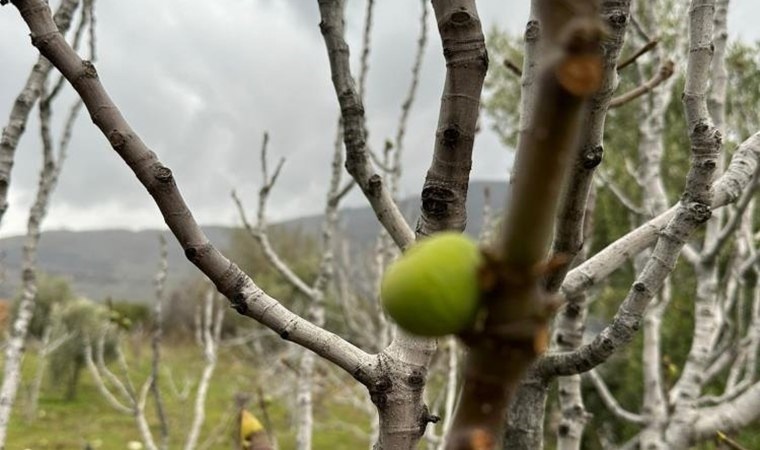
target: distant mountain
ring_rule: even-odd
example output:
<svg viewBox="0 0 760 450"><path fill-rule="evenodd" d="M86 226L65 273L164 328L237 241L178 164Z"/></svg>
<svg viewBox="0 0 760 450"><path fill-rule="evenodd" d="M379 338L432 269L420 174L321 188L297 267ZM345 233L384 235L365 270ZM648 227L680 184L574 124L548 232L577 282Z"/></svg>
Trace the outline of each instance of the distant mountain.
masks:
<svg viewBox="0 0 760 450"><path fill-rule="evenodd" d="M158 262L158 235L162 232L168 241L169 289L198 274L198 270L186 260L182 251L168 231L148 230L138 231L118 230L76 231L59 230L44 232L40 243L38 259L40 268L43 272L69 278L76 292L97 300L110 297L135 301L147 301L153 298L153 282ZM468 218L467 233L477 236L483 225L484 189L489 188L492 209L500 210L505 202L507 187L506 183L486 182L474 182L470 185L468 197ZM374 213L369 207L342 209L340 217L342 234L359 247L374 240L380 228ZM19 288L21 258L24 236L0 239L0 265L4 272L4 281L0 286L0 297L9 298L15 295ZM321 229L322 215L315 215L282 222L271 226L297 230L309 235L318 236ZM230 248L234 227L208 226L204 230L212 242L222 250ZM400 201L400 208L409 221L414 224L420 208L419 198L408 198Z"/></svg>

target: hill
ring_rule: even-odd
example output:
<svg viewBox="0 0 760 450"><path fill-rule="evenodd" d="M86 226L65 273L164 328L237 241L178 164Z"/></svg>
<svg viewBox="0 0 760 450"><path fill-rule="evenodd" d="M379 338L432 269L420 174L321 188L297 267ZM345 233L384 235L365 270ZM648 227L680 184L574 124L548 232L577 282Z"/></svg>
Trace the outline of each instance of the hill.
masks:
<svg viewBox="0 0 760 450"><path fill-rule="evenodd" d="M186 260L181 250L168 231L156 230L131 231L115 229L111 230L79 231L55 230L45 232L41 239L38 258L40 268L43 272L68 278L77 293L99 300L110 297L135 301L150 301L153 297L153 280L158 262L158 235L163 233L169 243L169 270L168 279L169 289L197 276L198 270ZM360 249L363 244L372 242L379 231L379 226L373 211L368 207L342 209L340 216L342 234ZM499 209L504 204L507 190L506 183L484 182L472 182L468 197L468 234L477 235L483 226L482 213L484 206L484 190L487 186L491 193L491 205ZM0 249L5 280L0 287L0 297L9 298L15 295L19 287L21 258L24 236L0 239ZM271 226L300 231L308 235L319 236L323 216L315 215L282 222ZM223 251L230 248L234 227L206 226L204 230L212 242ZM416 219L420 207L419 198L407 198L400 202L400 208L412 225Z"/></svg>

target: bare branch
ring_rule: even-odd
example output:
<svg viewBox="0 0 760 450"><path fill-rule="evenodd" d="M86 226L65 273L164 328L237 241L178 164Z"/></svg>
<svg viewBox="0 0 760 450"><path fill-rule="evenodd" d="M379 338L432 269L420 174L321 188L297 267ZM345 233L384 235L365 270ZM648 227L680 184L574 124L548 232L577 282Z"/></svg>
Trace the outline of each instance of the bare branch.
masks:
<svg viewBox="0 0 760 450"><path fill-rule="evenodd" d="M8 206L7 196L11 180L11 172L13 165L16 148L25 129L28 117L53 66L46 58L40 56L33 67L24 87L16 98L11 109L7 126L3 127L0 142L0 222ZM60 5L54 17L54 21L61 33L65 35L71 25L73 13L79 5L80 0L63 0Z"/></svg>
<svg viewBox="0 0 760 450"><path fill-rule="evenodd" d="M632 213L641 216L646 216L646 211L632 200L619 185L610 179L605 170L598 170L596 173L599 186L608 188L618 201L622 205Z"/></svg>
<svg viewBox="0 0 760 450"><path fill-rule="evenodd" d="M546 278L545 283L549 292L556 292L579 251L583 248L583 224L587 201L592 184L594 171L602 161L604 125L610 99L617 85L617 74L615 67L625 36L627 19L630 14L630 0L600 2L599 17L604 18L608 32L601 41L602 52L600 72L599 89L590 96L587 108L583 112L583 117L575 150L574 159L557 209L550 260L558 261L557 265Z"/></svg>
<svg viewBox="0 0 760 450"><path fill-rule="evenodd" d="M350 193L352 189L356 186L356 181L352 179L343 186L331 199L331 201L336 202L340 202L344 197Z"/></svg>
<svg viewBox="0 0 760 450"><path fill-rule="evenodd" d="M84 348L85 362L95 382L96 386L106 401L116 410L126 414L133 414L133 409L125 405L120 401L116 397L107 387L101 375L100 371L94 363L92 355L93 351L92 346L88 340Z"/></svg>
<svg viewBox="0 0 760 450"><path fill-rule="evenodd" d="M568 273L562 287L562 292L566 295L573 295L598 283L635 255L654 244L667 223L671 220L680 204L679 203L620 238ZM760 165L760 131L744 141L734 153L729 167L720 178L713 183L712 209L737 201L744 191Z"/></svg>
<svg viewBox="0 0 760 450"><path fill-rule="evenodd" d="M37 254L42 224L46 216L52 194L57 184L67 152L72 129L81 106L81 102L77 101L71 111L65 123L57 158L54 154L54 145L50 127L52 114L51 109L52 98L46 95L45 78L40 80L37 95L41 98L39 111L42 146L42 167L39 174L38 185L34 200L30 208L27 224L27 231L22 250L21 285L21 296L17 312L13 322L5 353L2 383L0 387L0 449L5 445L7 429L21 377L21 367L28 330L33 314L37 291ZM65 43L53 20L49 17L51 27ZM0 217L5 205L0 204ZM8 185L0 183L0 190ZM25 123L27 115L20 118ZM4 201L4 197L0 197L0 202Z"/></svg>
<svg viewBox="0 0 760 450"><path fill-rule="evenodd" d="M155 402L156 414L158 418L161 441L161 450L167 450L169 445L169 429L159 383L160 371L160 348L163 330L163 313L164 291L168 268L168 254L166 240L163 234L159 234L160 258L158 271L155 277L155 288L156 296L154 310L154 328L151 341L152 358L150 382L150 389Z"/></svg>
<svg viewBox="0 0 760 450"><path fill-rule="evenodd" d="M483 447L494 446L502 439L501 430L509 402L526 369L545 348L548 337L548 322L553 312L543 285L542 265L551 236L561 189L576 149L587 100L596 93L602 83L601 24L595 2L557 2L544 0L534 3L545 54L553 56L543 66L535 87L535 98L521 133L514 169L512 193L498 243L481 270L492 282L483 291L484 319L473 331L462 336L469 348L460 398L448 444L449 449L469 449L474 440L488 442ZM441 14L436 6L436 15L443 18L458 17L460 13Z"/></svg>
<svg viewBox="0 0 760 450"><path fill-rule="evenodd" d="M742 218L750 203L754 198L759 185L758 180L760 172L756 172L753 179L735 208L732 215L728 221L719 232L715 239L711 241L709 246L703 249L701 253L701 257L703 261L710 261L717 257L720 251L731 238L741 223Z"/></svg>
<svg viewBox="0 0 760 450"><path fill-rule="evenodd" d="M370 51L370 40L373 21L374 0L366 0L367 2L365 12L364 30L362 36L362 46L358 84L360 98L364 100L366 89L366 81L368 73L369 65L368 63Z"/></svg>
<svg viewBox="0 0 760 450"><path fill-rule="evenodd" d="M419 75L421 70L425 47L427 42L427 36L428 0L421 0L421 5L422 11L420 19L420 33L417 42L417 47L413 65L411 71L411 79L407 94L402 104L395 140L393 159L391 163L391 189L395 196L397 192L402 169L401 161L403 150L403 143L409 114L414 101L419 83Z"/></svg>
<svg viewBox="0 0 760 450"><path fill-rule="evenodd" d="M683 99L687 120L692 157L682 201L678 206L674 216L660 236L650 258L634 283L611 323L590 343L571 353L548 356L541 362L539 371L546 375L566 375L587 371L607 359L612 353L632 339L639 327L643 314L651 300L674 267L679 253L688 238L698 227L709 219L713 202L712 176L716 167L721 145L721 135L711 123L707 115L706 96L712 36L712 0L695 0L692 6L690 34L691 40L686 82Z"/></svg>
<svg viewBox="0 0 760 450"><path fill-rule="evenodd" d="M235 191L231 194L245 228L251 237L257 241L269 263L287 282L308 298L314 297L313 289L293 271L278 254L272 245L267 232L266 215L266 207L269 195L280 173L284 163L284 159L280 159L273 174L269 177L267 158L268 133L264 133L261 149L262 185L259 191L259 196L256 226L252 226L246 217L242 203Z"/></svg>
<svg viewBox="0 0 760 450"><path fill-rule="evenodd" d="M503 61L503 65L511 72L516 76L518 77L522 77L522 69L515 64L515 63L508 59L504 59Z"/></svg>
<svg viewBox="0 0 760 450"><path fill-rule="evenodd" d="M649 41L642 47L633 54L624 60L618 63L617 70L619 71L631 64L635 62L641 56L654 49L659 43L659 38L654 39Z"/></svg>
<svg viewBox="0 0 760 450"><path fill-rule="evenodd" d="M320 27L327 47L335 93L340 104L344 130L344 139L346 150L346 168L356 181L369 201L379 220L399 247L406 248L414 241L414 234L393 199L381 176L376 173L367 155L364 109L362 100L355 88L350 69L348 46L344 40L343 0L319 0L321 19Z"/></svg>
<svg viewBox="0 0 760 450"><path fill-rule="evenodd" d="M34 37L34 43L77 89L95 123L108 138L113 148L133 170L138 178L153 196L168 225L184 250L186 256L214 282L217 288L227 297L238 312L259 321L285 338L308 348L336 364L361 381L366 381L373 370L374 358L337 336L311 324L294 314L264 292L233 263L221 254L209 241L193 218L176 186L170 170L162 164L137 136L112 102L98 79L93 65L82 61L65 42L56 29L44 0L13 0ZM358 177L363 188L367 186L369 177ZM393 235L412 237L412 232L402 234ZM403 238L399 242L412 242Z"/></svg>
<svg viewBox="0 0 760 450"><path fill-rule="evenodd" d="M205 405L210 381L216 367L222 325L224 314L224 309L215 307L214 303L216 298L214 290L210 287L204 299L204 324L202 333L204 337L203 348L202 348L206 362L201 375L197 388L192 422L190 426L184 448L186 450L195 450L205 418Z"/></svg>
<svg viewBox="0 0 760 450"><path fill-rule="evenodd" d="M153 381L150 377L142 386L136 401L134 414L136 419L137 425L146 447L149 450L157 450L158 448L155 443L144 412L147 399Z"/></svg>
<svg viewBox="0 0 760 450"><path fill-rule="evenodd" d="M609 411L613 413L615 416L624 421L640 425L646 424L646 420L643 416L631 412L622 407L610 391L603 379L597 372L596 370L591 370L586 373L586 377L591 380L600 398Z"/></svg>
<svg viewBox="0 0 760 450"><path fill-rule="evenodd" d="M629 91L610 100L609 107L612 108L619 107L653 90L673 75L674 71L674 63L671 61L666 61L659 69L657 73L651 78L642 84Z"/></svg>
<svg viewBox="0 0 760 450"><path fill-rule="evenodd" d="M445 2L434 0L432 3L446 59L446 77L442 96L432 160L426 176L421 195L421 212L416 228L418 235L423 236L446 230L464 231L466 223L466 202L475 133L480 109L480 98L488 63L484 37L474 1L468 0Z"/></svg>

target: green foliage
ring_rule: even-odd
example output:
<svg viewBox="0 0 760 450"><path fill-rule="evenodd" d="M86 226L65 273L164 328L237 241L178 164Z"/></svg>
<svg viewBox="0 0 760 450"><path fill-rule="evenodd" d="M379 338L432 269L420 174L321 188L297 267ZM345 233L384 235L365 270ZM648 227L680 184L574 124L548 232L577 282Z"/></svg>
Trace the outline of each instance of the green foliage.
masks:
<svg viewBox="0 0 760 450"><path fill-rule="evenodd" d="M28 332L31 337L41 338L46 328L51 322L54 309L65 305L72 301L75 297L72 291L70 283L66 278L51 276L39 273L33 313ZM14 304L13 317L15 317L19 302L19 298Z"/></svg>
<svg viewBox="0 0 760 450"><path fill-rule="evenodd" d="M50 357L49 364L50 380L54 385L65 389L65 399L72 400L76 395L81 373L85 366L85 345L88 339L94 343L106 332L109 316L108 308L86 299L81 298L68 303L56 311L56 315L52 319L57 324L58 332L69 337ZM109 359L113 356L114 340L111 335L107 333L104 358Z"/></svg>
<svg viewBox="0 0 760 450"><path fill-rule="evenodd" d="M484 84L485 97L482 101L483 108L492 120L492 128L508 148L516 148L518 135L519 115L518 108L521 94L519 77L504 64L506 60L518 67L522 67L522 39L516 35L511 35L494 27L487 35L487 46L491 60L495 62L490 65Z"/></svg>
<svg viewBox="0 0 760 450"><path fill-rule="evenodd" d="M110 299L106 301L109 311L109 320L123 330L129 330L136 326L147 326L151 325L151 316L152 312L150 307L146 304L127 301L114 301Z"/></svg>
<svg viewBox="0 0 760 450"><path fill-rule="evenodd" d="M257 241L245 229L239 229L234 232L229 254L232 260L236 262L242 270L255 278L257 285L273 296L282 300L292 299L298 292L283 279L276 269L271 266ZM294 230L283 227L274 226L269 228L267 232L273 247L285 263L300 277L308 283L315 278L320 255L318 245L315 239L298 229Z"/></svg>
<svg viewBox="0 0 760 450"><path fill-rule="evenodd" d="M728 74L728 85L731 92L727 99L727 117L731 131L725 138L728 143L736 145L760 129L760 110L758 106L760 102L760 75L760 42L749 44L741 42L734 42L729 46L726 57L726 63Z"/></svg>

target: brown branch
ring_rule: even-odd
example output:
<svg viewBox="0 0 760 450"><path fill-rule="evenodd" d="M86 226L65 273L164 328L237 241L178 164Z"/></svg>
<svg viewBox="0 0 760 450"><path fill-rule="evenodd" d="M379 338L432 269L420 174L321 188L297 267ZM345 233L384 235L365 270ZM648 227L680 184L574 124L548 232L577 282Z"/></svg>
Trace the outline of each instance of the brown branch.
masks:
<svg viewBox="0 0 760 450"><path fill-rule="evenodd" d="M495 449L501 439L501 430L508 404L525 370L545 348L552 307L542 283L543 265L552 231L558 198L576 146L586 100L599 89L602 79L601 40L603 28L594 2L562 2L539 0L535 5L547 55L554 55L554 59L546 61L537 81L532 116L526 123L537 125L522 131L515 163L512 195L498 247L482 269L483 320L462 337L470 348L464 371L464 382L448 445L448 449Z"/></svg>
<svg viewBox="0 0 760 450"><path fill-rule="evenodd" d="M619 107L653 90L662 83L672 76L674 72L674 62L669 60L662 65L654 76L642 84L625 93L615 97L610 101L609 108L614 108Z"/></svg>
<svg viewBox="0 0 760 450"><path fill-rule="evenodd" d="M625 37L627 20L630 15L630 0L620 1L608 1L600 2L600 17L605 19L608 32L602 41L601 80L601 87L590 99L589 106L583 113L583 125L571 170L558 208L550 257L559 263L547 277L545 281L548 292L556 292L574 260L584 245L584 224L588 198L593 182L593 176L602 159L604 151L603 140L605 119L612 94L616 86L617 77L615 65Z"/></svg>
<svg viewBox="0 0 760 450"><path fill-rule="evenodd" d="M659 43L659 37L649 41L641 48L632 55L617 64L617 70L619 71L628 66L634 63L640 57L650 51L654 49Z"/></svg>
<svg viewBox="0 0 760 450"><path fill-rule="evenodd" d="M503 65L511 72L516 76L518 77L522 77L522 69L509 59L505 58L503 61Z"/></svg>

